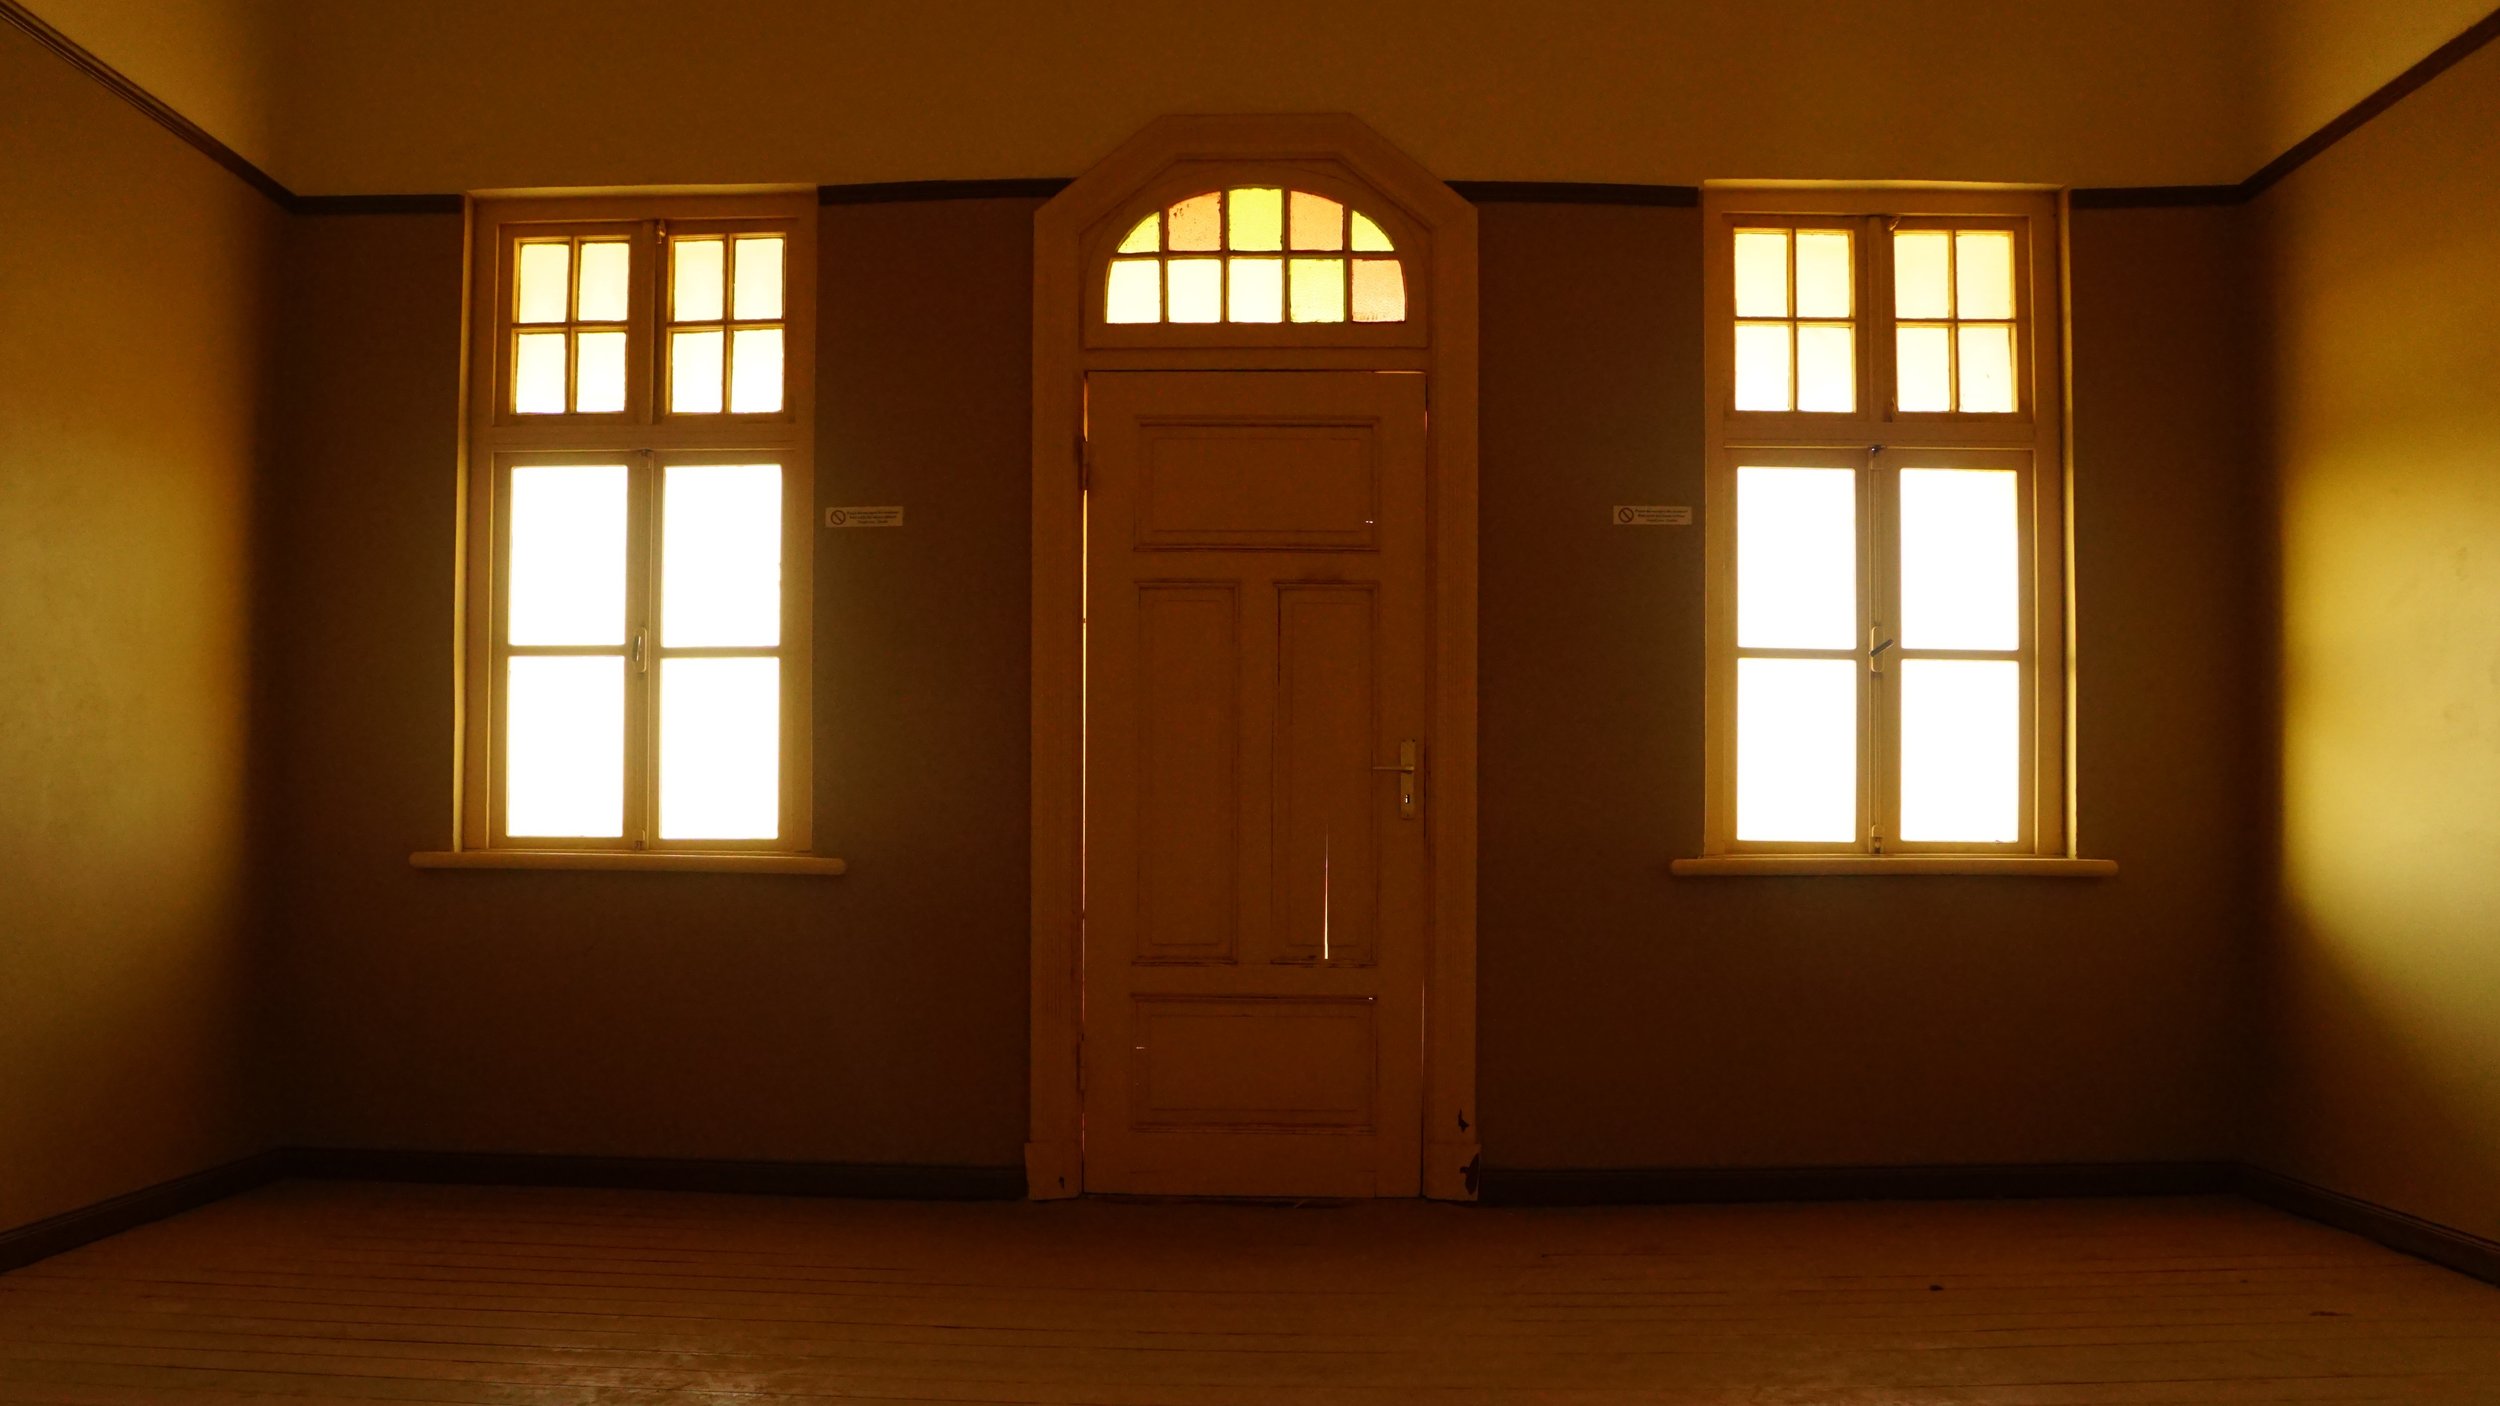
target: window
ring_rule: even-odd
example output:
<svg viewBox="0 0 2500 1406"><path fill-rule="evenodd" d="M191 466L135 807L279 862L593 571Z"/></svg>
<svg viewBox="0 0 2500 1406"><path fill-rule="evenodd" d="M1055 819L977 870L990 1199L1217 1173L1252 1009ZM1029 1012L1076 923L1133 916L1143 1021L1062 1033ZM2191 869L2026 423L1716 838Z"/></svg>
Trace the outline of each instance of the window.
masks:
<svg viewBox="0 0 2500 1406"><path fill-rule="evenodd" d="M1104 291L1104 319L1113 324L1401 323L1407 318L1404 273L1390 237L1375 219L1325 195L1273 187L1241 187L1197 194L1147 215L1127 230L1109 264Z"/></svg>
<svg viewBox="0 0 2500 1406"><path fill-rule="evenodd" d="M2062 423L2054 204L2050 196L1912 191L1711 191L1705 197L1710 393L1707 850L1714 855L2065 855L2068 851Z"/></svg>
<svg viewBox="0 0 2500 1406"><path fill-rule="evenodd" d="M462 840L470 849L799 852L809 847L808 587L812 529L812 200L779 197L483 203L478 207L465 599Z"/></svg>

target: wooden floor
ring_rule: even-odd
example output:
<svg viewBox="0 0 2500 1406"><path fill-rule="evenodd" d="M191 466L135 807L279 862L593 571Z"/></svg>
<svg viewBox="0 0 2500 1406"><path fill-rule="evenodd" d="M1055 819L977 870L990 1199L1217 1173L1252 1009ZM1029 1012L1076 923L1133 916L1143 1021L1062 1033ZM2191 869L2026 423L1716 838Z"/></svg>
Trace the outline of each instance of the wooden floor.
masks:
<svg viewBox="0 0 2500 1406"><path fill-rule="evenodd" d="M423 1402L1055 1402L1317 1406L1362 1402L1749 1403L1753 1406L2319 1402L2500 1402L2500 1291L2343 1235L2230 1199L1500 1211L1402 1202L1300 1208L1106 1203L927 1205L643 1193L286 1183L0 1276L0 1401L56 1403Z"/></svg>

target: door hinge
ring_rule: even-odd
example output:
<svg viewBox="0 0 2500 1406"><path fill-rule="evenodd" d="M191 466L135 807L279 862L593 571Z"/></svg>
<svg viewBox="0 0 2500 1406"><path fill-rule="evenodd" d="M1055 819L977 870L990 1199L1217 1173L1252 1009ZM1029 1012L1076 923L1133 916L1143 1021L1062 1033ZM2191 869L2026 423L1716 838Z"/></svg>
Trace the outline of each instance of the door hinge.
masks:
<svg viewBox="0 0 2500 1406"><path fill-rule="evenodd" d="M1080 491L1090 491L1092 457L1090 440L1080 434L1077 441L1077 455Z"/></svg>

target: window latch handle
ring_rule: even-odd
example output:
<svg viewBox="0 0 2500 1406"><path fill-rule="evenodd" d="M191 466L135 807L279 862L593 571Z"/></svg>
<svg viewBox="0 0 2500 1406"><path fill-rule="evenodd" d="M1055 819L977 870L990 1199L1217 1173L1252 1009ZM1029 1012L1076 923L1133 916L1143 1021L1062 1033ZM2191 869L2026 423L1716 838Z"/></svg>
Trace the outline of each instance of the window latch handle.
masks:
<svg viewBox="0 0 2500 1406"><path fill-rule="evenodd" d="M1868 660L1871 673L1883 674L1883 654L1895 644L1894 640L1884 636L1881 626L1870 627L1868 638Z"/></svg>
<svg viewBox="0 0 2500 1406"><path fill-rule="evenodd" d="M637 631L632 638L630 652L632 662L636 672L647 672L648 665L647 658L648 631Z"/></svg>

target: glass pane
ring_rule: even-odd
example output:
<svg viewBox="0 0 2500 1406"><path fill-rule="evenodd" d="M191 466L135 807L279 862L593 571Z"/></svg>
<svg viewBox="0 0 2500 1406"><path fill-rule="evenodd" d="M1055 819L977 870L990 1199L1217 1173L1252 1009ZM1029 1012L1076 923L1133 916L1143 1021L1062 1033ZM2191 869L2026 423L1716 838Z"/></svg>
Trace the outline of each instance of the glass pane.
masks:
<svg viewBox="0 0 2500 1406"><path fill-rule="evenodd" d="M1125 236L1116 251L1124 254L1157 252L1160 248L1160 211L1141 221Z"/></svg>
<svg viewBox="0 0 2500 1406"><path fill-rule="evenodd" d="M1788 233L1776 230L1738 230L1734 237L1736 315L1743 317L1786 317L1789 312Z"/></svg>
<svg viewBox="0 0 2500 1406"><path fill-rule="evenodd" d="M1855 649L1860 642L1857 595L1855 471L1843 468L1740 467L1737 472L1737 598L1739 647L1756 648Z"/></svg>
<svg viewBox="0 0 2500 1406"><path fill-rule="evenodd" d="M1960 231L1956 235L1958 317L1969 319L2009 319L2013 318L2012 233L2005 231Z"/></svg>
<svg viewBox="0 0 2500 1406"><path fill-rule="evenodd" d="M1229 248L1236 251L1266 251L1283 249L1283 191L1270 188L1237 188L1228 193Z"/></svg>
<svg viewBox="0 0 2500 1406"><path fill-rule="evenodd" d="M522 465L511 470L508 541L507 640L514 645L623 645L626 625L628 469L623 465Z"/></svg>
<svg viewBox="0 0 2500 1406"><path fill-rule="evenodd" d="M670 465L665 469L662 535L661 630L663 647L774 646L780 642L782 529L781 470L777 464L729 465Z"/></svg>
<svg viewBox="0 0 2500 1406"><path fill-rule="evenodd" d="M517 414L563 413L566 405L567 381L567 335L561 331L524 333L516 336L513 366L513 407Z"/></svg>
<svg viewBox="0 0 2500 1406"><path fill-rule="evenodd" d="M722 410L724 337L719 330L672 333L671 358L671 410L676 413L716 413Z"/></svg>
<svg viewBox="0 0 2500 1406"><path fill-rule="evenodd" d="M1735 389L1736 409L1752 411L1785 411L1791 408L1790 363L1791 328L1787 323L1739 324L1736 330Z"/></svg>
<svg viewBox="0 0 2500 1406"><path fill-rule="evenodd" d="M1284 263L1278 258L1235 258L1230 261L1229 320L1236 323L1269 323L1282 321L1284 313Z"/></svg>
<svg viewBox="0 0 2500 1406"><path fill-rule="evenodd" d="M785 241L779 236L742 238L735 241L733 316L740 320L774 321L782 318Z"/></svg>
<svg viewBox="0 0 2500 1406"><path fill-rule="evenodd" d="M1334 251L1345 247L1345 212L1341 203L1319 195L1296 191L1290 195L1291 249L1312 251Z"/></svg>
<svg viewBox="0 0 2500 1406"><path fill-rule="evenodd" d="M2015 407L2011 326L2004 324L1965 324L1958 327L1960 409L1965 412L1988 413L2011 413Z"/></svg>
<svg viewBox="0 0 2500 1406"><path fill-rule="evenodd" d="M576 355L577 359L574 410L585 413L615 413L626 409L626 333L622 331L577 333Z"/></svg>
<svg viewBox="0 0 2500 1406"><path fill-rule="evenodd" d="M1895 316L1905 319L1943 319L1952 316L1949 250L1949 237L1945 231L1904 231L1894 235Z"/></svg>
<svg viewBox="0 0 2500 1406"><path fill-rule="evenodd" d="M1953 409L1950 336L1949 329L1942 326L1900 326L1897 331L1897 408L1904 412L1947 412Z"/></svg>
<svg viewBox="0 0 2500 1406"><path fill-rule="evenodd" d="M1737 762L1736 833L1738 840L1855 843L1858 839L1857 778L1857 679L1863 667L1855 661L1742 658L1737 665Z"/></svg>
<svg viewBox="0 0 2500 1406"><path fill-rule="evenodd" d="M1392 323L1405 320L1405 296L1401 263L1393 259L1362 259L1351 263L1352 308L1354 321L1361 322Z"/></svg>
<svg viewBox="0 0 2500 1406"><path fill-rule="evenodd" d="M1855 409L1854 329L1851 325L1800 324L1797 333L1797 393L1799 410L1818 412L1849 412Z"/></svg>
<svg viewBox="0 0 2500 1406"><path fill-rule="evenodd" d="M1111 262L1106 295L1105 314L1107 322L1125 324L1158 322L1161 318L1159 262L1151 259L1124 259Z"/></svg>
<svg viewBox="0 0 2500 1406"><path fill-rule="evenodd" d="M2020 839L2020 665L2014 661L1906 660L1901 662L1901 836L1904 840L2009 843Z"/></svg>
<svg viewBox="0 0 2500 1406"><path fill-rule="evenodd" d="M1850 318L1853 314L1853 271L1850 234L1844 231L1799 231L1796 236L1796 294L1797 315L1805 318Z"/></svg>
<svg viewBox="0 0 2500 1406"><path fill-rule="evenodd" d="M776 838L779 830L779 660L768 658L664 658L660 691L659 834L665 840Z"/></svg>
<svg viewBox="0 0 2500 1406"><path fill-rule="evenodd" d="M1298 258L1291 261L1290 270L1291 317L1294 322L1319 323L1344 322L1346 314L1346 264L1343 260Z"/></svg>
<svg viewBox="0 0 2500 1406"><path fill-rule="evenodd" d="M1169 321L1176 323L1213 323L1221 320L1222 282L1222 263L1217 258L1175 259L1168 264Z"/></svg>
<svg viewBox="0 0 2500 1406"><path fill-rule="evenodd" d="M1221 247L1220 194L1211 192L1178 203L1169 208L1167 224L1170 249L1175 250L1215 250Z"/></svg>
<svg viewBox="0 0 2500 1406"><path fill-rule="evenodd" d="M1381 227L1369 217L1357 212L1350 212L1351 240L1352 249L1359 252L1389 252L1393 250L1393 244Z"/></svg>
<svg viewBox="0 0 2500 1406"><path fill-rule="evenodd" d="M1901 644L1906 649L2013 650L2020 647L2018 484L2011 470L1903 469L1899 475L1901 602Z"/></svg>
<svg viewBox="0 0 2500 1406"><path fill-rule="evenodd" d="M735 413L775 413L783 408L784 377L783 332L777 328L736 330L732 341L730 408Z"/></svg>
<svg viewBox="0 0 2500 1406"><path fill-rule="evenodd" d="M521 244L518 250L518 296L515 320L522 323L560 323L567 320L571 245L561 242Z"/></svg>
<svg viewBox="0 0 2500 1406"><path fill-rule="evenodd" d="M623 770L624 659L620 656L524 656L509 658L502 738L505 756L505 830L508 836L529 838L618 838L623 830Z"/></svg>
<svg viewBox="0 0 2500 1406"><path fill-rule="evenodd" d="M681 322L717 321L723 314L724 243L721 239L672 239L673 277L672 319Z"/></svg>
<svg viewBox="0 0 2500 1406"><path fill-rule="evenodd" d="M631 252L628 244L622 241L602 241L581 245L576 319L580 321L620 323L628 319L629 309Z"/></svg>

